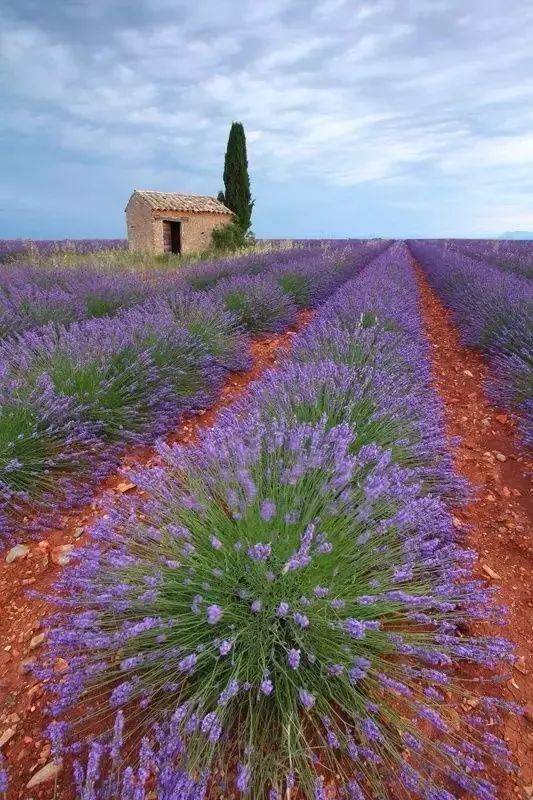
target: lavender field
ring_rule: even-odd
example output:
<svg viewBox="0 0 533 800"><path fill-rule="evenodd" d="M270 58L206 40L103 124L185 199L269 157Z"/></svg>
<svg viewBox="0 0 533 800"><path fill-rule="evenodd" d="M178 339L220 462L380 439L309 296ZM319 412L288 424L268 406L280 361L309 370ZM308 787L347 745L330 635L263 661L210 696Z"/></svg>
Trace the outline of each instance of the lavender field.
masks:
<svg viewBox="0 0 533 800"><path fill-rule="evenodd" d="M73 252L91 257L72 267L0 246L6 263L0 264L0 530L8 564L7 580L29 580L24 569L52 530L70 556L58 566L53 589L38 570L31 590L46 597L47 621L31 673L42 687L42 736L51 745L45 762L28 778L16 743L0 753L0 796L17 797L38 784L44 797L83 800L207 800L243 797L255 800L502 799L517 770L517 751L505 734L508 718L521 718L528 678L519 697L501 691L524 642L515 623L502 630L502 604L479 571L477 547L457 515L466 507L481 518L475 488L456 462L447 400L439 389L435 349L429 341L426 292L467 355L471 350L488 377L476 390L506 423L513 460L502 454L509 500L519 519L522 485L512 493L533 438L533 243L457 240L301 242L173 268L123 270L98 267L98 247L74 243ZM256 372L247 390L229 404L223 394L236 376L256 369L251 344L279 347L270 367ZM101 493L103 484L138 447L150 448L151 457L126 472L131 491ZM168 440L192 416L201 416L216 404L218 412L191 441ZM97 509L80 542L68 536L95 497ZM474 373L458 360L461 383ZM31 782L47 768L54 781ZM45 242L40 255L58 252Z"/></svg>
<svg viewBox="0 0 533 800"><path fill-rule="evenodd" d="M118 251L127 249L127 241L123 239L88 239L42 240L20 239L2 239L0 243L0 263L14 261L23 258L47 257L64 254L87 255L108 251Z"/></svg>

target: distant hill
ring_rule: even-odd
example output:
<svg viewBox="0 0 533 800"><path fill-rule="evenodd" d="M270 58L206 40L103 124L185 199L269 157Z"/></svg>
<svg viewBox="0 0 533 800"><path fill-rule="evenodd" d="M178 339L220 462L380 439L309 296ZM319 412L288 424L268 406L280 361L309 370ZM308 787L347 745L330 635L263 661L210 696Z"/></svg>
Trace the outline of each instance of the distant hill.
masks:
<svg viewBox="0 0 533 800"><path fill-rule="evenodd" d="M529 231L513 231L511 232L507 232L503 234L499 237L500 239L511 240L533 240L533 232Z"/></svg>

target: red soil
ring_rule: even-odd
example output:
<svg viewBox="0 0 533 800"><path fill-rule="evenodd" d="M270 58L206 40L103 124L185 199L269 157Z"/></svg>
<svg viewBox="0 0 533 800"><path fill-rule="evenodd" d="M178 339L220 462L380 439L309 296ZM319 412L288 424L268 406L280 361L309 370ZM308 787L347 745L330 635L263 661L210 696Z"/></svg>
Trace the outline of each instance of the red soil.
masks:
<svg viewBox="0 0 533 800"><path fill-rule="evenodd" d="M514 776L491 775L499 784L498 800L528 800L533 797L533 540L530 535L533 516L533 496L529 479L533 465L521 448L515 433L516 424L511 414L489 404L483 389L488 373L487 364L481 354L463 346L447 311L428 285L421 271L417 268L424 320L433 355L433 381L443 401L447 432L450 437L460 436L460 442L453 446L456 471L472 483L477 495L469 504L454 511L456 528L465 532L466 545L479 553L476 572L498 589L498 603L509 609L509 625L502 627L483 625L483 633L506 636L514 643L518 659L507 682L500 689L501 696L526 707L526 716L511 716L506 723L504 733L518 769Z"/></svg>
<svg viewBox="0 0 533 800"><path fill-rule="evenodd" d="M45 687L28 670L28 664L39 658L41 622L54 611L53 603L28 596L27 589L49 594L63 567L55 562L63 546L75 548L85 543L88 535L84 533L98 515L102 497L110 493L135 492L136 488L128 478L128 472L140 466L156 463L157 458L153 450L146 447L135 449L124 457L121 470L105 481L90 505L64 517L64 526L59 530L43 531L40 543L29 542L30 551L26 558L7 565L4 557L0 563L0 593L3 609L0 619L0 743L12 730L13 734L1 747L10 776L8 800L19 798L26 800L60 800L63 796L60 777L55 786L53 780L29 790L26 785L34 773L49 761L50 749L43 732L47 724ZM297 324L285 333L255 340L251 342L252 367L248 372L231 375L222 389L220 398L211 409L188 415L167 438L168 442L193 443L200 429L211 427L221 409L231 404L267 369L275 365L279 355L289 348L296 333L309 322L314 312L304 311L298 314Z"/></svg>

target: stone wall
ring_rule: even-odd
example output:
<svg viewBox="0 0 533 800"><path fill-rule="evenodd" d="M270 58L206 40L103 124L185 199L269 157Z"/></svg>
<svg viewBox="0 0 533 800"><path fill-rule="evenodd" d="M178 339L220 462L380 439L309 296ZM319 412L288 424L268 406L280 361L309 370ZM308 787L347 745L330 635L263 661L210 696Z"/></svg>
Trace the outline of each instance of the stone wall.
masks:
<svg viewBox="0 0 533 800"><path fill-rule="evenodd" d="M130 250L145 251L153 251L154 247L152 224L152 210L147 203L137 196L133 195L126 208L126 218L128 245Z"/></svg>
<svg viewBox="0 0 533 800"><path fill-rule="evenodd" d="M181 221L181 250L183 254L203 251L211 246L211 232L216 228L224 225L231 221L232 215L208 212L153 211L153 248L155 252L160 253L164 252L163 237L163 220L172 220Z"/></svg>
<svg viewBox="0 0 533 800"><path fill-rule="evenodd" d="M181 252L185 254L203 251L211 246L211 232L216 228L224 225L231 221L233 215L207 212L154 211L141 197L133 195L126 208L126 216L127 232L129 249L133 250L160 253L164 253L163 232L163 220L175 220L181 222Z"/></svg>

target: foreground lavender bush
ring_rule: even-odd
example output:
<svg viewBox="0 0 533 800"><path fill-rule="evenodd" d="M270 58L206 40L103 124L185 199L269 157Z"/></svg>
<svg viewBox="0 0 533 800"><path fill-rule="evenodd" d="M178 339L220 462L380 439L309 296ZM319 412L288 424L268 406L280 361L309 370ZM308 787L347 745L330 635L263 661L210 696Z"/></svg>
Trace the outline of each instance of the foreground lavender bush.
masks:
<svg viewBox="0 0 533 800"><path fill-rule="evenodd" d="M340 327L360 301L360 324L350 335L365 338L366 358L357 360L358 377L364 377L363 395L355 390L348 367L325 360L285 367L279 378L272 374L250 394L249 403L229 410L195 448L159 446L162 465L135 476L146 497L120 500L96 526L93 543L60 581L62 611L52 621L48 667L37 671L56 691L51 732L57 752L91 750L86 768L77 762L75 772L79 797L145 799L153 790L159 798L194 800L237 790L245 797L278 800L295 785L305 798L324 799L329 781L347 798L390 798L400 793L425 800L452 800L466 792L482 800L496 800L496 790L485 777L485 755L507 766L506 746L485 727L507 706L490 697L472 696L472 710L458 731L453 705L471 696L469 687L453 673L458 663L492 669L511 655L505 640L465 634L465 623L490 617L492 607L484 586L470 577L471 554L457 546L449 512L436 487L427 493L423 451L432 451L423 416L413 415L413 437L395 426L400 399L383 427L383 415L392 412L372 382L383 364L378 348L374 362L367 335L404 338L408 330L419 359L427 358L420 332L416 297L406 310L401 296L415 281L406 250L397 246L323 308L310 327L321 336L325 316ZM411 363L415 386L427 397L427 365ZM130 753L142 736L138 760L121 762L121 753ZM72 706L81 710L70 727L60 720ZM436 452L435 470L444 474L451 465ZM60 678L53 666L58 656L70 664ZM368 317L372 293L380 312ZM413 396L405 398L407 420ZM374 390L378 414L370 407ZM93 740L94 729L108 733ZM376 423L378 443L371 441Z"/></svg>
<svg viewBox="0 0 533 800"><path fill-rule="evenodd" d="M527 278L505 273L489 265L470 258L460 253L422 242L410 242L411 250L424 269L431 284L451 311L466 344L480 349L489 355L492 373L489 387L492 397L518 414L523 440L530 445L533 439L533 389L532 385L533 345L533 286Z"/></svg>
<svg viewBox="0 0 533 800"><path fill-rule="evenodd" d="M81 420L81 408L71 399L55 394L48 376L43 375L21 404L16 383L0 382L0 492L2 499L0 506L0 536L10 537L12 532L28 526L26 519L29 504L33 501L53 513L60 501L65 507L88 500L87 485L103 476L103 443L95 434L94 428ZM47 520L51 522L54 516L51 512Z"/></svg>
<svg viewBox="0 0 533 800"><path fill-rule="evenodd" d="M109 706L102 707L100 724L112 724L112 710L124 707L133 728L150 718L154 723L169 717L182 750L168 780L209 773L218 766L237 763L236 786L256 798L286 788L292 766L306 795L312 797L317 774L340 775L347 789L362 769L361 786L369 784L378 797L395 773L406 788L428 798L436 780L406 764L402 754L406 748L435 765L445 758L444 775L492 798L482 779L462 772L469 761L482 770L479 706L465 741L457 741L446 712L447 693L468 691L455 686L448 667L458 660L490 666L509 652L504 641L456 637L458 624L486 615L484 589L469 578L470 557L454 545L449 515L439 500L420 497L409 473L392 463L388 451L367 444L351 455L352 427L274 423L267 427L248 419L246 441L242 442L242 428L227 426L207 436L199 449L161 449L165 469L135 476L150 497L144 505L109 509L109 518L95 530L96 544L84 553L79 566L61 581L63 605L86 609L82 614L66 612L51 635L52 655L64 658L72 665L66 677L56 681L56 714L80 702L97 708L109 686ZM421 724L425 719L440 733L434 739Z"/></svg>

